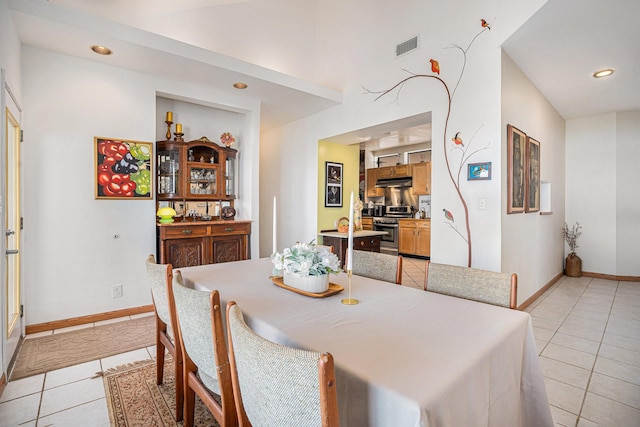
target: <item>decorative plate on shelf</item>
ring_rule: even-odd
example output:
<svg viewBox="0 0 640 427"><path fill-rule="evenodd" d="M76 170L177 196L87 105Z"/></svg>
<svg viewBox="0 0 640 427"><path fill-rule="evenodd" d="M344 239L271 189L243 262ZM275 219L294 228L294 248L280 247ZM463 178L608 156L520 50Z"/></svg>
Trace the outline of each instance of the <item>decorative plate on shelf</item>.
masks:
<svg viewBox="0 0 640 427"><path fill-rule="evenodd" d="M223 206L221 210L221 218L227 220L234 219L236 213L235 209L231 206Z"/></svg>

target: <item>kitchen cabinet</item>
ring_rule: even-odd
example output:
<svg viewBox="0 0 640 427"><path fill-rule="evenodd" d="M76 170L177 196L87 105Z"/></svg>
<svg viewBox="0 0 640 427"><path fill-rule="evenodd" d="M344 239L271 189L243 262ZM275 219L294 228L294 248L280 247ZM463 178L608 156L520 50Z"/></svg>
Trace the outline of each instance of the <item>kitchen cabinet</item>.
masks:
<svg viewBox="0 0 640 427"><path fill-rule="evenodd" d="M430 220L406 219L399 219L399 253L404 254L430 257Z"/></svg>
<svg viewBox="0 0 640 427"><path fill-rule="evenodd" d="M378 174L378 178L394 178L411 177L412 165L408 164L402 164L400 165L392 166L377 168Z"/></svg>
<svg viewBox="0 0 640 427"><path fill-rule="evenodd" d="M337 255L341 262L341 266L345 262L348 243L348 233L340 233L336 231L325 231L321 233L323 245L334 247L333 252ZM375 252L380 252L381 237L384 233L368 231L358 231L354 233L353 244L355 250L359 250Z"/></svg>
<svg viewBox="0 0 640 427"><path fill-rule="evenodd" d="M431 162L424 162L422 163L417 163L412 165L412 193L415 195L431 195Z"/></svg>
<svg viewBox="0 0 640 427"><path fill-rule="evenodd" d="M375 187L378 177L378 170L380 169L374 168L370 168L372 169L367 169L366 174L366 193L367 197L377 197L384 196L384 188L377 188Z"/></svg>
<svg viewBox="0 0 640 427"><path fill-rule="evenodd" d="M373 231L373 218L371 217L363 217L362 220L362 229L365 230L369 231Z"/></svg>
<svg viewBox="0 0 640 427"><path fill-rule="evenodd" d="M251 226L250 221L227 221L219 220L206 222L200 221L189 221L158 225L158 244L159 262L163 264L172 264L173 268L178 268L215 263L236 261L249 259L248 244Z"/></svg>

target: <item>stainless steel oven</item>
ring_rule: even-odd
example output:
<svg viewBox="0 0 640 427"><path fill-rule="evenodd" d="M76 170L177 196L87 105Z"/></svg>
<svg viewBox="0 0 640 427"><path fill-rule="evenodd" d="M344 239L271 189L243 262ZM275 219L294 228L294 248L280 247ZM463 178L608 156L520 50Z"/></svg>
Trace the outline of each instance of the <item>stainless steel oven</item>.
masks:
<svg viewBox="0 0 640 427"><path fill-rule="evenodd" d="M381 252L396 254L398 253L398 219L396 218L375 217L373 221L373 227L374 231L380 231L388 233L381 236Z"/></svg>

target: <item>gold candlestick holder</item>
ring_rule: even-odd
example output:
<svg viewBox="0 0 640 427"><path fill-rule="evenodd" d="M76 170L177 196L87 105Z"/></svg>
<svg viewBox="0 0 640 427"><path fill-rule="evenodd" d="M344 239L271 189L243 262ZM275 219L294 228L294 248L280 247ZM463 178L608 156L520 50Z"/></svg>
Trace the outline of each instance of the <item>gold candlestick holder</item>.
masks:
<svg viewBox="0 0 640 427"><path fill-rule="evenodd" d="M168 142L171 138L171 126L173 123L172 121L168 121L168 120L164 122L167 124L168 127L167 130L165 137L166 135L166 139Z"/></svg>
<svg viewBox="0 0 640 427"><path fill-rule="evenodd" d="M174 133L175 136L174 141L179 142L184 142L184 141L183 137L184 133L179 133L178 132Z"/></svg>
<svg viewBox="0 0 640 427"><path fill-rule="evenodd" d="M352 270L348 270L347 272L348 278L348 297L344 299L341 300L341 303L345 305L356 305L360 302L358 301L360 300L351 298L351 284Z"/></svg>

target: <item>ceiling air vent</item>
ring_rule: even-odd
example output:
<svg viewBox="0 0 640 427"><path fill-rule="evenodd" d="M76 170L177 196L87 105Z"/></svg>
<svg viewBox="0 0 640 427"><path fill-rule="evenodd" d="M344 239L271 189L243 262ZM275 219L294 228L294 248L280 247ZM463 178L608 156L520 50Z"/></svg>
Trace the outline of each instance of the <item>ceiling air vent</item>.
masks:
<svg viewBox="0 0 640 427"><path fill-rule="evenodd" d="M401 43L396 46L396 57L400 56L413 50L417 48L418 46L418 36L414 37Z"/></svg>

